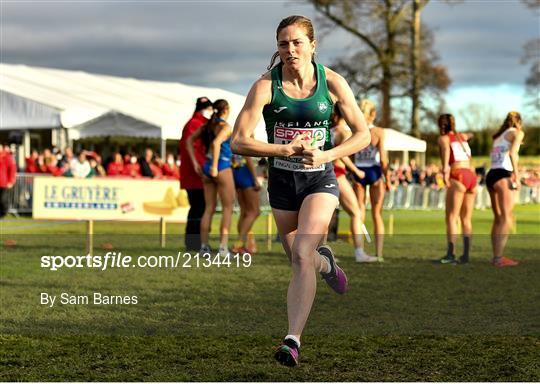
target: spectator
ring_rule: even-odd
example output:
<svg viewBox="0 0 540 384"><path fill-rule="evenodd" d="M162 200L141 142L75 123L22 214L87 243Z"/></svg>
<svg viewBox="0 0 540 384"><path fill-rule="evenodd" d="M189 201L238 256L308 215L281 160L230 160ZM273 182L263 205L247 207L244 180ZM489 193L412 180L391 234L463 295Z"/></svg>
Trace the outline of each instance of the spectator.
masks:
<svg viewBox="0 0 540 384"><path fill-rule="evenodd" d="M155 154L154 159L150 164L149 162L150 168L155 178L159 179L163 178L163 162L160 156L156 155Z"/></svg>
<svg viewBox="0 0 540 384"><path fill-rule="evenodd" d="M71 175L75 178L84 178L88 177L91 173L91 168L90 164L87 159L85 150L78 153L77 159L73 160L70 165Z"/></svg>
<svg viewBox="0 0 540 384"><path fill-rule="evenodd" d="M415 184L420 184L420 171L416 164L416 160L414 159L410 159L409 163L409 167L411 175L411 182Z"/></svg>
<svg viewBox="0 0 540 384"><path fill-rule="evenodd" d="M184 127L179 145L179 153L181 162L180 167L181 180L180 178L181 188L186 189L188 196L190 207L188 214L185 236L185 243L187 250L199 250L201 246L200 231L200 221L205 209L205 203L203 187L201 176L195 172L194 166L186 148L186 144L188 139L198 128L207 123L208 119L213 113L212 101L205 97L201 97L197 99L194 114ZM202 169L206 159L206 149L202 140L198 139L193 144L196 159Z"/></svg>
<svg viewBox="0 0 540 384"><path fill-rule="evenodd" d="M26 164L25 168L25 172L28 173L38 173L39 169L37 165L37 162L39 155L38 151L34 148L31 152L30 156L25 159L25 164Z"/></svg>
<svg viewBox="0 0 540 384"><path fill-rule="evenodd" d="M64 168L58 167L58 162L57 157L53 156L48 158L45 161L46 173L50 174L54 176L63 176L65 171L65 169Z"/></svg>
<svg viewBox="0 0 540 384"><path fill-rule="evenodd" d="M153 157L153 153L152 149L148 148L146 148L144 157L140 159L139 163L140 165L140 169L141 175L145 177L149 177L153 178L154 174L150 165L152 163Z"/></svg>
<svg viewBox="0 0 540 384"><path fill-rule="evenodd" d="M110 176L116 176L123 175L124 173L124 162L123 162L121 154L117 152L115 152L113 156L113 161L108 164L107 169L107 174Z"/></svg>
<svg viewBox="0 0 540 384"><path fill-rule="evenodd" d="M98 160L94 157L91 157L89 161L91 169L91 171L88 177L97 176L98 176L102 177L107 175L105 170Z"/></svg>
<svg viewBox="0 0 540 384"><path fill-rule="evenodd" d="M45 158L44 154L39 154L37 159L36 162L37 169L37 173L47 173L47 170L45 162Z"/></svg>
<svg viewBox="0 0 540 384"><path fill-rule="evenodd" d="M437 183L433 167L432 163L426 168L425 172L425 176L423 181L423 185L427 187L434 188L437 186Z"/></svg>
<svg viewBox="0 0 540 384"><path fill-rule="evenodd" d="M482 184L481 185L485 184L486 171L487 167L486 163L482 163L484 164L480 167L475 168L475 172L477 176L478 180L478 184Z"/></svg>
<svg viewBox="0 0 540 384"><path fill-rule="evenodd" d="M4 217L7 213L9 209L8 190L12 188L16 181L16 167L15 162L11 153L8 146L0 144L0 219Z"/></svg>
<svg viewBox="0 0 540 384"><path fill-rule="evenodd" d="M163 175L168 178L180 180L180 172L179 168L176 164L174 157L170 152L167 156L167 160L165 164L163 166Z"/></svg>
<svg viewBox="0 0 540 384"><path fill-rule="evenodd" d="M137 158L135 155L131 154L129 157L129 162L124 164L124 175L129 176L133 178L137 178L141 177L141 168Z"/></svg>
<svg viewBox="0 0 540 384"><path fill-rule="evenodd" d="M64 151L64 154L61 160L58 165L58 166L63 168L67 166L67 167L71 167L71 164L75 159L72 148L70 147L66 147Z"/></svg>

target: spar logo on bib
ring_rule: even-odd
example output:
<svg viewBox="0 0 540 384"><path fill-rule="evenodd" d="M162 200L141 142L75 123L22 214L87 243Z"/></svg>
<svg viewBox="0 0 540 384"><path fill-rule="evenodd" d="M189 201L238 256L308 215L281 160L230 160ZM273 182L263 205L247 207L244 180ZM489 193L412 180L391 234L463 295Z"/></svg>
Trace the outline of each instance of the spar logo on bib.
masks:
<svg viewBox="0 0 540 384"><path fill-rule="evenodd" d="M318 102L318 108L319 112L324 113L326 112L328 108L328 104L325 102Z"/></svg>
<svg viewBox="0 0 540 384"><path fill-rule="evenodd" d="M325 143L326 137L326 130L323 128L310 128L312 129L302 128L276 127L274 130L274 143L279 144L287 144L291 141L297 136L301 134L306 134L306 139L311 142L312 147L323 147Z"/></svg>

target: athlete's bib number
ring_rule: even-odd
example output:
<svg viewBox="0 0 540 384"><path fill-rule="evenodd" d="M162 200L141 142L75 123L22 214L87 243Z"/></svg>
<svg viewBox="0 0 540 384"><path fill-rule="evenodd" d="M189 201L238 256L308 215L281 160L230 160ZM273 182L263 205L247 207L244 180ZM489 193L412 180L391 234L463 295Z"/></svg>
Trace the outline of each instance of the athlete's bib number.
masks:
<svg viewBox="0 0 540 384"><path fill-rule="evenodd" d="M274 144L288 144L297 136L301 134L307 134L307 139L310 143L312 148L317 148L323 150L326 139L326 128L300 128L278 127L274 127ZM325 164L322 164L317 167L307 168L302 162L302 156L293 156L289 157L274 157L274 167L285 170L293 171L306 172L321 171L325 169Z"/></svg>

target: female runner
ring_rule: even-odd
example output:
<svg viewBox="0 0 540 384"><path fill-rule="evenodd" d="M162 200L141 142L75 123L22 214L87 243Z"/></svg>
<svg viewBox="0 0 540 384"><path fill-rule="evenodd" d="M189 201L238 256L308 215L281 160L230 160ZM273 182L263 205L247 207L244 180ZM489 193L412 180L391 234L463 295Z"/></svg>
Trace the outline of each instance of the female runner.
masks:
<svg viewBox="0 0 540 384"><path fill-rule="evenodd" d="M368 144L369 138L366 125L349 86L343 78L332 70L314 62L316 42L311 21L303 16L291 16L281 20L276 33L278 50L273 57L267 73L254 83L246 99L245 104L236 121L232 142L233 152L248 156L269 156L269 200L284 249L291 263L292 275L287 294L288 333L274 355L280 363L290 366L298 365L301 335L311 310L316 290L316 276L319 272L333 290L342 295L347 289L347 279L345 274L337 265L331 249L327 246L320 246L333 213L338 203L338 187L332 164L334 160L352 154ZM352 132L351 137L338 146L332 148L329 132L333 105L339 101L341 111ZM262 113L264 118L268 137L268 144L252 138L253 132ZM274 62L279 56L280 62L272 68Z"/></svg>

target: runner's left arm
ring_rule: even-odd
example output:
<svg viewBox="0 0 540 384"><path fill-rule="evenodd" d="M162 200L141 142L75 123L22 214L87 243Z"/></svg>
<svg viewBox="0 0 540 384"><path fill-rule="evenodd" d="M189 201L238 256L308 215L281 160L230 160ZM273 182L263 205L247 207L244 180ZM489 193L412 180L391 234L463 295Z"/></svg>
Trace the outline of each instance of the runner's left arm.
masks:
<svg viewBox="0 0 540 384"><path fill-rule="evenodd" d="M318 149L305 148L303 152L304 160L305 165L315 166L348 156L368 146L371 139L369 131L363 115L356 102L353 92L344 78L330 69L326 69L328 87L334 103L339 103L339 107L346 122L350 128L352 133L350 137L339 145L327 151L321 151Z"/></svg>

